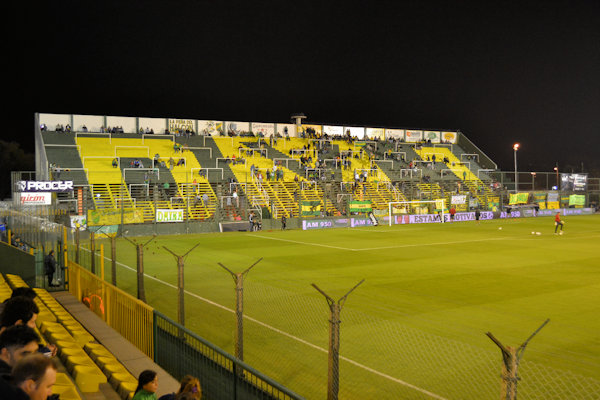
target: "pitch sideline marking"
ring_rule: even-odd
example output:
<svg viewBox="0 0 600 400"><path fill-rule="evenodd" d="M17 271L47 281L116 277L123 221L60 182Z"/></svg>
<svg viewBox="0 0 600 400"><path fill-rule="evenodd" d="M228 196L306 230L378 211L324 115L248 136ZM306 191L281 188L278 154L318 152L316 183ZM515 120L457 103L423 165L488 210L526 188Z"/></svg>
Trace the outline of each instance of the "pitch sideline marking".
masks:
<svg viewBox="0 0 600 400"><path fill-rule="evenodd" d="M439 400L447 400L447 399L436 394L404 381L381 372L341 355L338 355L341 359L372 373L422 393ZM304 344L321 352L328 353L328 350L313 344L301 338L267 324L247 315L243 315L244 318L275 332ZM207 303L215 306L231 313L235 313L234 310L193 293L186 290L185 293ZM145 273L144 276L163 284L169 287L177 289L176 286ZM135 272L137 270L119 261L115 262L125 268ZM83 246L80 247L89 252L91 251ZM106 260L110 260L107 256L103 256Z"/></svg>
<svg viewBox="0 0 600 400"><path fill-rule="evenodd" d="M351 248L328 245L318 243L314 243L298 241L287 239L276 238L265 236L253 234L249 234L249 236L273 240L289 242L299 244L322 247L334 248L336 249L350 251L363 251L378 250L398 248L439 245L456 244L499 240L510 239L510 237L490 238L484 239L480 239L461 241L449 241L445 242L425 243L410 244L391 246L365 248L355 249Z"/></svg>

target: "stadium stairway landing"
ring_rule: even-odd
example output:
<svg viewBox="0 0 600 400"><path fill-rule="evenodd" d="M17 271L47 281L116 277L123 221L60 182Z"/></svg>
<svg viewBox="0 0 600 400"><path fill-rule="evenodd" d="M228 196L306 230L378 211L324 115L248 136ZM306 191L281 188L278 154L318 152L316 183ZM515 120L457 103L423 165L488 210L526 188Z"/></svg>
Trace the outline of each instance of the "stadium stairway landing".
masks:
<svg viewBox="0 0 600 400"><path fill-rule="evenodd" d="M53 292L52 295L76 320L84 326L87 331L93 335L96 340L107 348L112 354L116 355L118 359L127 369L130 373L136 377L145 369L152 369L158 373L159 385L157 395L159 397L165 394L176 392L179 388L179 382L122 336L82 303L78 301L73 295L68 292Z"/></svg>

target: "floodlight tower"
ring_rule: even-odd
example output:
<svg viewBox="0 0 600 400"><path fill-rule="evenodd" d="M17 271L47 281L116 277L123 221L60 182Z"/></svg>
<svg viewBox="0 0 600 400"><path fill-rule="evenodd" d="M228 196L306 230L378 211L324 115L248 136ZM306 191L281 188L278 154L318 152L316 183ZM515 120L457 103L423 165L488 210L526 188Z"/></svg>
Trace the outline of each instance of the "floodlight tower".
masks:
<svg viewBox="0 0 600 400"><path fill-rule="evenodd" d="M531 172L532 180L532 190L535 190L535 179L537 174L535 173L537 172Z"/></svg>
<svg viewBox="0 0 600 400"><path fill-rule="evenodd" d="M519 192L518 191L518 181L517 162L517 152L519 149L520 145L519 143L515 143L513 146L514 154L514 159L515 179L515 193Z"/></svg>
<svg viewBox="0 0 600 400"><path fill-rule="evenodd" d="M558 164L557 162L555 168L554 166L554 170L556 173L556 184L557 190L560 189L559 184L559 173Z"/></svg>

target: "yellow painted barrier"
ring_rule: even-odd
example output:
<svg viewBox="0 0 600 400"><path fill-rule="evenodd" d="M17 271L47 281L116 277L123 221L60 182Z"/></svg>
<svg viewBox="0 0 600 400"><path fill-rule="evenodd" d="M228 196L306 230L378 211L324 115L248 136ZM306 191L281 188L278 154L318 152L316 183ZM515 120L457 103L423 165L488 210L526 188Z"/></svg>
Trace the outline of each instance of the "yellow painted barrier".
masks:
<svg viewBox="0 0 600 400"><path fill-rule="evenodd" d="M69 291L98 315L109 325L153 360L153 308L120 289L114 286L72 261L68 259L68 265L70 277L69 282Z"/></svg>

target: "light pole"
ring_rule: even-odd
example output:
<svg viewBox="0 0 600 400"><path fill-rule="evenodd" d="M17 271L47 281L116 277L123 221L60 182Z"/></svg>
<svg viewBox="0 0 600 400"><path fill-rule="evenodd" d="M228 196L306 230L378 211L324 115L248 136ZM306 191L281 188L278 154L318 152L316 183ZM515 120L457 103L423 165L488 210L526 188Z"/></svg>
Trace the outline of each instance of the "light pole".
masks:
<svg viewBox="0 0 600 400"><path fill-rule="evenodd" d="M535 184L536 172L531 172L532 178L532 190L535 190Z"/></svg>
<svg viewBox="0 0 600 400"><path fill-rule="evenodd" d="M558 191L560 189L559 184L559 177L558 164L554 167L554 171L556 172L556 185Z"/></svg>
<svg viewBox="0 0 600 400"><path fill-rule="evenodd" d="M519 143L515 143L513 146L514 154L514 159L515 179L515 193L519 192L518 191L518 181L517 162L517 152L520 146L520 144Z"/></svg>

